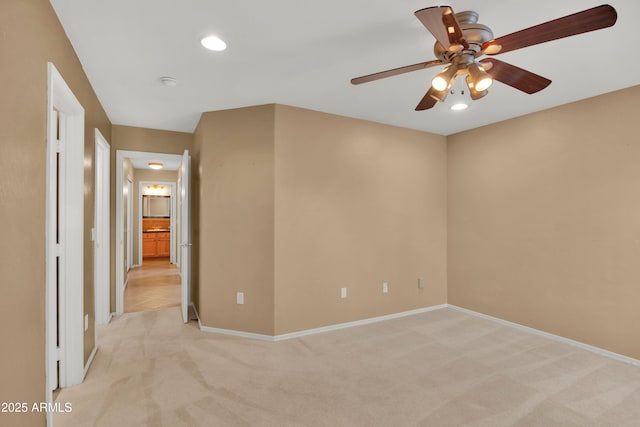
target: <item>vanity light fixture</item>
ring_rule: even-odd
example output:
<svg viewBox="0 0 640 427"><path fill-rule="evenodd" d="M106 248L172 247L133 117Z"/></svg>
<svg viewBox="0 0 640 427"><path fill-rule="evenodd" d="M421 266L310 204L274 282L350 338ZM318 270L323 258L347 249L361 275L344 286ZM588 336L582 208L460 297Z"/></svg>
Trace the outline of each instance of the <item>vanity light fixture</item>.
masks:
<svg viewBox="0 0 640 427"><path fill-rule="evenodd" d="M155 170L158 170L163 168L163 163L157 162L150 162L149 164L148 162L148 167Z"/></svg>

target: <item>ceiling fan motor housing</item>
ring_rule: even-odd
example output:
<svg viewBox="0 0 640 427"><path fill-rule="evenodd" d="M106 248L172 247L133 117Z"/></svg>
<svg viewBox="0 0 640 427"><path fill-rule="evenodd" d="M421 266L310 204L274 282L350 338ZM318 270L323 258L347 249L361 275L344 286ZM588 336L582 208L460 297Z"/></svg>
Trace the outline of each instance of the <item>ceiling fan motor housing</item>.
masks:
<svg viewBox="0 0 640 427"><path fill-rule="evenodd" d="M438 58L446 62L450 62L463 67L473 62L476 57L480 56L481 48L482 44L493 39L493 34L490 28L484 25L477 23L479 15L474 11L464 11L455 14L465 40L469 46L458 51L445 49L443 45L437 41L434 46L434 55Z"/></svg>

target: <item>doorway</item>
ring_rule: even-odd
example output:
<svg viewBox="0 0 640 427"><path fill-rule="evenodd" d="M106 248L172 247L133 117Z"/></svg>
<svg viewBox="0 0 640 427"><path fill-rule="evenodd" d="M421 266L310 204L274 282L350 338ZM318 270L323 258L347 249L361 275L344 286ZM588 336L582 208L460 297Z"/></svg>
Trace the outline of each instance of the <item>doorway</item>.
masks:
<svg viewBox="0 0 640 427"><path fill-rule="evenodd" d="M143 280L138 285L146 281L149 285L149 278L155 275L156 266L139 257L138 262L131 270L125 270L126 263L125 231L124 193L125 189L123 185L127 179L123 170L128 167L135 169L136 163L142 171L147 163L160 163L164 165L173 165L178 174L177 188L181 183L186 187L184 192L182 187L175 189L175 219L174 223L175 237L175 257L178 264L169 264L174 268L173 272L165 272L165 279L159 278L152 279L151 283L159 283L168 278L179 278L180 296L178 300L183 309L191 304L190 262L179 262L191 252L180 249L184 247L190 249L191 241L191 233L188 221L181 221L185 216L190 218L191 214L190 204L184 201L188 201L190 174L188 167L182 165L190 159L188 151L181 155L117 150L116 155L116 310L117 315L131 310L125 310L125 282L127 288L133 284L133 280ZM138 216L134 211L133 218L142 217L139 213L142 207L138 205L136 209ZM139 246L136 255L140 254L142 250ZM138 233L133 234L141 234L142 228L140 225ZM136 246L135 240L131 246Z"/></svg>
<svg viewBox="0 0 640 427"><path fill-rule="evenodd" d="M144 265L145 259L167 258L170 263L177 264L177 233L176 190L178 171L176 170L174 175L169 175L170 181L148 180L138 179L137 194L138 214L135 220L138 222L135 248L137 248L137 255L138 265ZM145 231L159 233L154 235L145 235ZM149 177L148 172L142 176ZM166 180L168 174L163 176ZM142 175L138 172L137 176Z"/></svg>
<svg viewBox="0 0 640 427"><path fill-rule="evenodd" d="M136 241L133 246L136 250L137 265L129 271L127 282L124 293L124 312L146 311L181 306L181 284L179 268L175 265L176 219L176 186L178 175L178 170L161 171L145 170L140 161L133 162L136 187L135 197L137 206L133 220L137 223ZM155 176L169 181L146 180Z"/></svg>

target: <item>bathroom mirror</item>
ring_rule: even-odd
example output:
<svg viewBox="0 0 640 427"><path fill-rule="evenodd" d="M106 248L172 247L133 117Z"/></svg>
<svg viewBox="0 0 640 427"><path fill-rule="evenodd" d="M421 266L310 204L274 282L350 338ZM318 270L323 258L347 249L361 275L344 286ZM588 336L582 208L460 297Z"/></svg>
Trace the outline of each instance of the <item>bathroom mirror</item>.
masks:
<svg viewBox="0 0 640 427"><path fill-rule="evenodd" d="M143 218L169 218L171 213L171 196L161 196L143 195L143 210L142 214Z"/></svg>

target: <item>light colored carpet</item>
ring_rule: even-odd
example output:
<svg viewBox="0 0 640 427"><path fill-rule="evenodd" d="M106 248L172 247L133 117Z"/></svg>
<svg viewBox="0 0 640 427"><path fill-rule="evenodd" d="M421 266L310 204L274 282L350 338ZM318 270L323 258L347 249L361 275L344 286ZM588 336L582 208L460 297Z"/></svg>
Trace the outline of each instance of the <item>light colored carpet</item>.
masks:
<svg viewBox="0 0 640 427"><path fill-rule="evenodd" d="M55 426L346 426L640 426L640 368L450 309L274 343L200 332L195 323L181 324L179 308L165 310L125 314L99 330L99 350L84 384L62 390L57 402L72 402L73 412L55 415Z"/></svg>

